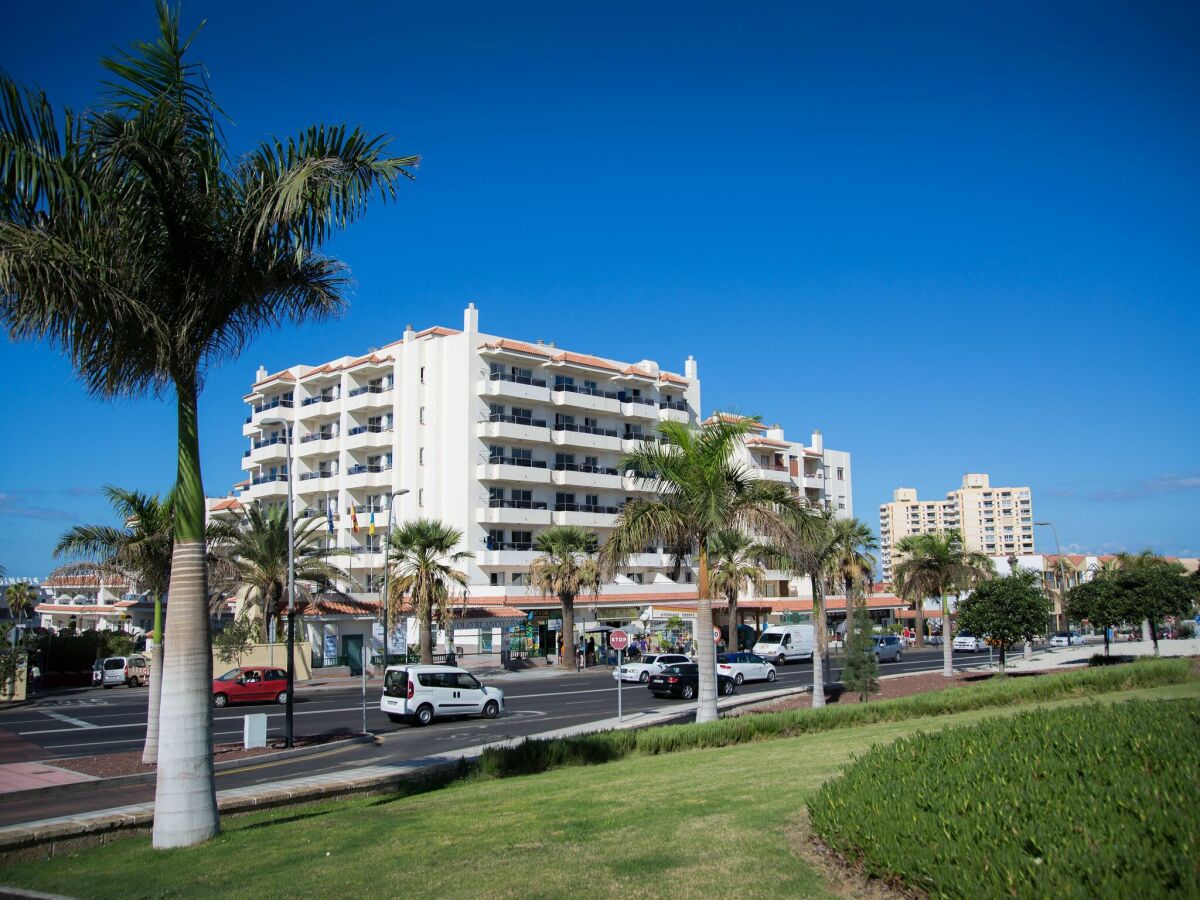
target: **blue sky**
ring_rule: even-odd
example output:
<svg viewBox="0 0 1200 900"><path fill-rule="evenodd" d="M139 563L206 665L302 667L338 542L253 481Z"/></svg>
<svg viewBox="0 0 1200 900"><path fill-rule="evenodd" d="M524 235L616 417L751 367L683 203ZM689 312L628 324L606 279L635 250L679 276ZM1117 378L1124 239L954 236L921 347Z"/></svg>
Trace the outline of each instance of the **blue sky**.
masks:
<svg viewBox="0 0 1200 900"><path fill-rule="evenodd" d="M1064 545L1095 552L1149 546L1161 552L1200 555L1196 334L1200 318L1200 140L1200 13L1194 4L919 3L785 4L758 11L712 3L496 4L190 2L184 21L208 20L194 47L232 124L227 131L233 153L315 122L348 122L393 135L397 151L423 154L418 180L331 245L356 276L350 313L338 322L263 335L240 356L210 371L202 401L202 449L207 492L219 496L239 477L244 393L258 364L315 363L397 339L406 323L458 325L468 299L480 306L482 329L625 359L652 357L677 370L690 352L699 360L704 405L761 414L798 436L820 427L828 445L853 452L856 514L878 528L877 506L900 484L939 498L967 471L990 471L994 483L1032 485L1037 518L1055 520ZM45 575L56 535L73 522L107 520L101 484L165 490L173 479L174 405L158 398L109 404L86 397L61 359L45 347L0 343L7 432L0 455L0 561L11 574ZM0 35L0 65L20 81L42 86L57 103L82 108L96 97L100 55L154 33L151 3L45 2L11 7Z"/></svg>

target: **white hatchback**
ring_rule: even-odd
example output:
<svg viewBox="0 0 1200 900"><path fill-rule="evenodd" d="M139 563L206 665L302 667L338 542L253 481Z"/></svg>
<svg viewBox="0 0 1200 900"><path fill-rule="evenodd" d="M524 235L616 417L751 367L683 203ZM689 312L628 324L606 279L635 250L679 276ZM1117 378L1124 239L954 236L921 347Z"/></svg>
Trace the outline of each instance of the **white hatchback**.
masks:
<svg viewBox="0 0 1200 900"><path fill-rule="evenodd" d="M744 652L718 654L717 663L719 674L728 676L734 679L736 685L741 685L744 681L763 680L770 682L775 682L777 675L776 668L772 663L754 653Z"/></svg>
<svg viewBox="0 0 1200 900"><path fill-rule="evenodd" d="M454 667L430 665L392 665L386 670L380 708L393 722L407 722L420 726L428 725L435 717L481 715L485 718L496 718L504 709L504 693L497 688L484 686L468 671Z"/></svg>
<svg viewBox="0 0 1200 900"><path fill-rule="evenodd" d="M639 660L626 663L614 670L613 676L615 680L629 682L648 683L651 675L659 673L666 667L671 665L691 663L691 659L683 654L667 653L665 654L651 654L643 655Z"/></svg>
<svg viewBox="0 0 1200 900"><path fill-rule="evenodd" d="M953 650L958 651L968 651L973 653L985 651L987 648L987 644L984 638L975 636L968 633L960 633L954 638L953 645Z"/></svg>

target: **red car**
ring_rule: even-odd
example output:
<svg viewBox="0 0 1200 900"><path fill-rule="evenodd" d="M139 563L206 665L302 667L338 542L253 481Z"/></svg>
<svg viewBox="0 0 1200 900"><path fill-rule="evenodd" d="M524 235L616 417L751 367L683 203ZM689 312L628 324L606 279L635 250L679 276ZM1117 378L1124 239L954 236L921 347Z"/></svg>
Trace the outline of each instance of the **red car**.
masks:
<svg viewBox="0 0 1200 900"><path fill-rule="evenodd" d="M224 707L231 703L272 702L283 704L287 702L287 682L285 670L269 667L249 666L235 668L212 681L214 707Z"/></svg>

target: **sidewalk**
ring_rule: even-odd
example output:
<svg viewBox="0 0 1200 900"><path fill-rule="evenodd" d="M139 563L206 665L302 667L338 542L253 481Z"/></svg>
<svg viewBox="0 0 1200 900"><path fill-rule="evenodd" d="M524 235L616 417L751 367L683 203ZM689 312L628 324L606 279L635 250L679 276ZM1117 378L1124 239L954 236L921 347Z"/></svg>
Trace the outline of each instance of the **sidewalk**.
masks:
<svg viewBox="0 0 1200 900"><path fill-rule="evenodd" d="M1008 654L1006 668L1008 672L1052 671L1068 665L1086 665L1093 655L1103 655L1104 648L1101 642L1071 647L1059 647L1047 648L1029 660L1025 660L1019 647ZM1194 639L1178 640L1159 640L1160 657L1200 656L1200 640ZM1152 657L1154 649L1152 641L1121 642L1110 643L1110 655L1115 656ZM994 657L997 667L999 657Z"/></svg>

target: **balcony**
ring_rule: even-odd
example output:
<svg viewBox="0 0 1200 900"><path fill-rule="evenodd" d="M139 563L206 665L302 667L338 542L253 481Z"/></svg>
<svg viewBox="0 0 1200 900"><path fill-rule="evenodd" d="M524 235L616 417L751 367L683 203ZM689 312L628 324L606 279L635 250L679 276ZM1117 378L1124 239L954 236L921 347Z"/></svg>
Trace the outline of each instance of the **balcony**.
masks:
<svg viewBox="0 0 1200 900"><path fill-rule="evenodd" d="M508 457L491 457L487 462L477 465L476 475L479 480L486 481L549 484L551 480L546 461Z"/></svg>
<svg viewBox="0 0 1200 900"><path fill-rule="evenodd" d="M336 445L337 435L333 433L312 432L301 437L299 441L300 445L298 455L302 456L333 452L337 449Z"/></svg>
<svg viewBox="0 0 1200 900"><path fill-rule="evenodd" d="M349 467L346 471L346 485L349 489L372 487L385 487L390 485L392 466L357 464Z"/></svg>
<svg viewBox="0 0 1200 900"><path fill-rule="evenodd" d="M551 401L555 405L616 414L621 412L620 393L581 386L560 384L553 387L551 393Z"/></svg>
<svg viewBox="0 0 1200 900"><path fill-rule="evenodd" d="M551 440L547 420L498 414L491 414L486 420L479 423L477 433L479 437L531 443L545 443Z"/></svg>
<svg viewBox="0 0 1200 900"><path fill-rule="evenodd" d="M622 450L626 453L630 453L643 448L644 446L658 442L665 443L664 439L656 434L633 431L626 431L622 436Z"/></svg>
<svg viewBox="0 0 1200 900"><path fill-rule="evenodd" d="M481 523L503 523L537 525L551 525L551 514L545 502L539 501L522 501L506 499L489 499L486 507L478 510L477 521Z"/></svg>
<svg viewBox="0 0 1200 900"><path fill-rule="evenodd" d="M774 464L769 464L765 465L756 463L753 467L753 471L758 478L769 481L787 483L791 483L791 479L790 472L787 466Z"/></svg>
<svg viewBox="0 0 1200 900"><path fill-rule="evenodd" d="M302 400L297 419L302 420L308 420L337 413L340 395L333 394L328 396L319 395Z"/></svg>
<svg viewBox="0 0 1200 900"><path fill-rule="evenodd" d="M803 477L803 484L806 489L824 490L825 482L823 476L819 474L808 473L806 472Z"/></svg>
<svg viewBox="0 0 1200 900"><path fill-rule="evenodd" d="M345 449L350 450L365 448L383 448L392 446L392 430L391 426L375 425L359 425L348 429L343 445Z"/></svg>
<svg viewBox="0 0 1200 900"><path fill-rule="evenodd" d="M321 481L327 479L333 479L337 477L337 471L331 470L317 470L300 474L298 478L299 482L308 482ZM309 490L313 489L313 485L309 485Z"/></svg>
<svg viewBox="0 0 1200 900"><path fill-rule="evenodd" d="M488 542L486 549L476 555L480 566L528 569L539 554L533 550L532 543Z"/></svg>
<svg viewBox="0 0 1200 900"><path fill-rule="evenodd" d="M644 397L633 397L629 395L621 395L621 412L623 416L631 418L638 418L650 420L658 420L659 401Z"/></svg>
<svg viewBox="0 0 1200 900"><path fill-rule="evenodd" d="M616 451L620 451L622 447L621 442L615 429L605 429L591 426L562 423L556 423L553 427L553 442L557 445Z"/></svg>
<svg viewBox="0 0 1200 900"><path fill-rule="evenodd" d="M549 389L545 380L522 376L515 376L508 373L492 373L478 383L478 393L484 397L507 398L545 403L550 401Z"/></svg>
<svg viewBox="0 0 1200 900"><path fill-rule="evenodd" d="M369 385L351 389L348 394L344 409L351 411L381 407L390 407L392 403L392 386L385 386Z"/></svg>
<svg viewBox="0 0 1200 900"><path fill-rule="evenodd" d="M554 465L553 483L559 485L586 488L595 488L617 490L622 490L622 479L617 468L564 463Z"/></svg>
<svg viewBox="0 0 1200 900"><path fill-rule="evenodd" d="M288 476L284 474L275 474L255 477L251 479L250 494L254 499L271 498L282 498L287 496L287 488Z"/></svg>
<svg viewBox="0 0 1200 900"><path fill-rule="evenodd" d="M270 438L262 439L254 441L251 450L246 453L254 463L286 460L288 454L287 441L286 437L278 436Z"/></svg>
<svg viewBox="0 0 1200 900"><path fill-rule="evenodd" d="M617 506L565 503L557 503L554 507L553 522L557 525L572 525L585 528L605 528L612 527L616 516L620 510Z"/></svg>
<svg viewBox="0 0 1200 900"><path fill-rule="evenodd" d="M286 419L293 408L293 401L277 397L267 402L253 406L251 416L247 421L257 421L265 415L275 416Z"/></svg>
<svg viewBox="0 0 1200 900"><path fill-rule="evenodd" d="M686 402L674 400L665 400L660 402L658 415L660 421L670 421L686 424L690 418Z"/></svg>

